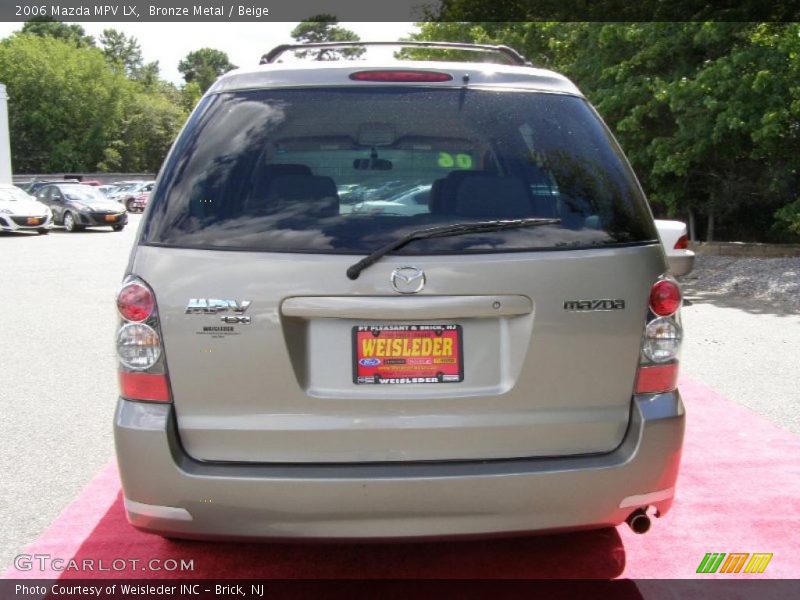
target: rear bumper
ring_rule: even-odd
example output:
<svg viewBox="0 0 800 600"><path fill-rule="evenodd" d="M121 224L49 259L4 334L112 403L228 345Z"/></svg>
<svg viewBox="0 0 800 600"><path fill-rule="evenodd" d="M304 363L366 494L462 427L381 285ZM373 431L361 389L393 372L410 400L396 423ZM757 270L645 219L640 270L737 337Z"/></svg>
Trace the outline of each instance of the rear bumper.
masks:
<svg viewBox="0 0 800 600"><path fill-rule="evenodd" d="M630 425L622 444L612 453L592 456L481 461L343 465L254 465L198 462L186 455L179 444L171 406L120 400L115 415L115 441L129 522L141 529L175 537L232 539L335 538L425 538L593 528L620 524L636 507L652 505L662 514L670 509L679 466L684 427L684 409L678 392L634 397Z"/></svg>

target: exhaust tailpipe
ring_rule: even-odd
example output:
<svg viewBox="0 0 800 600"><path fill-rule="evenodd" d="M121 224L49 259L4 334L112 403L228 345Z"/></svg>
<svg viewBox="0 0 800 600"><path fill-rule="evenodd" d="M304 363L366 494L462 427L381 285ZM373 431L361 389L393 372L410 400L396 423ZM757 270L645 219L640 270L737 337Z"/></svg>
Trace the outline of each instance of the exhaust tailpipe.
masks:
<svg viewBox="0 0 800 600"><path fill-rule="evenodd" d="M627 517L626 522L633 532L637 534L645 534L650 528L651 522L649 517L646 512L646 508L639 508L633 512Z"/></svg>

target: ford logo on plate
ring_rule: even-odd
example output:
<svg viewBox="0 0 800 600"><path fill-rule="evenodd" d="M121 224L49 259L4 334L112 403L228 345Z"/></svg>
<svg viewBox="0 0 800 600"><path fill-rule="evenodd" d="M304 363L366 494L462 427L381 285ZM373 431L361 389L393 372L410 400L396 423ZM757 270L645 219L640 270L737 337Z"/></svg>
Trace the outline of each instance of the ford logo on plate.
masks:
<svg viewBox="0 0 800 600"><path fill-rule="evenodd" d="M372 367L379 365L381 362L381 360L377 358L363 358L359 360L359 364L363 366Z"/></svg>

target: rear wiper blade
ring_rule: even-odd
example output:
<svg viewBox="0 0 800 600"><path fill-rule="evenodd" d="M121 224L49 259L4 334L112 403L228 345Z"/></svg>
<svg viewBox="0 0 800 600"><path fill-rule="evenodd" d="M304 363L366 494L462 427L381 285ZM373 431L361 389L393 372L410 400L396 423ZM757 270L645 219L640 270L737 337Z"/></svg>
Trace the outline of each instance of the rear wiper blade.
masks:
<svg viewBox="0 0 800 600"><path fill-rule="evenodd" d="M562 219L554 218L526 218L524 219L500 220L479 221L451 224L413 231L398 239L378 248L364 258L349 267L346 272L347 277L352 280L357 279L362 271L375 263L385 255L402 247L415 240L452 236L474 233L500 231L500 230L559 224Z"/></svg>

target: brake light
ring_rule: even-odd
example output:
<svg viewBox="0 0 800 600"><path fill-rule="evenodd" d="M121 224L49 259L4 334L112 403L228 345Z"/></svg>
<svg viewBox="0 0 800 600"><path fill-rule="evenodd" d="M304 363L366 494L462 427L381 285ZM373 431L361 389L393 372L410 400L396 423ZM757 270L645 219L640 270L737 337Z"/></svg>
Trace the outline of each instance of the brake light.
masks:
<svg viewBox="0 0 800 600"><path fill-rule="evenodd" d="M137 372L119 371L119 384L121 396L128 399L161 402L170 402L170 396L168 382L166 374L154 374Z"/></svg>
<svg viewBox="0 0 800 600"><path fill-rule="evenodd" d="M680 289L676 282L670 279L665 278L658 281L652 286L649 299L651 311L657 316L662 317L670 316L677 312L681 305L682 299Z"/></svg>
<svg viewBox="0 0 800 600"><path fill-rule="evenodd" d="M395 82L441 82L450 81L453 79L452 75L442 72L407 70L371 70L351 73L349 76L350 80L360 81Z"/></svg>
<svg viewBox="0 0 800 600"><path fill-rule="evenodd" d="M152 315L155 304L154 298L152 293L147 287L137 282L133 281L124 285L119 292L117 296L117 307L122 317L128 321L139 322L144 321Z"/></svg>
<svg viewBox="0 0 800 600"><path fill-rule="evenodd" d="M674 246L674 249L678 249L682 250L687 249L689 244L689 240L688 235L682 235L677 241Z"/></svg>

